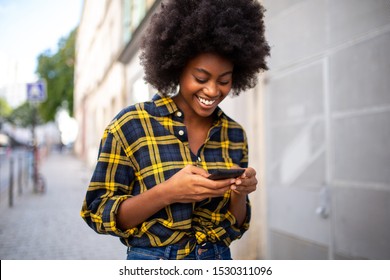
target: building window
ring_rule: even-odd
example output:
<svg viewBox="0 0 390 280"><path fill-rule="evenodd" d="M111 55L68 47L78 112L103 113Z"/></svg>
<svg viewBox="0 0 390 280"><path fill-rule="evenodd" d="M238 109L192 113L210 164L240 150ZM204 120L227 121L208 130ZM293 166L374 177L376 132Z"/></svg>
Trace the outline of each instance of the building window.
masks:
<svg viewBox="0 0 390 280"><path fill-rule="evenodd" d="M135 0L131 2L133 3L132 11L132 31L134 31L138 26L144 17L146 12L146 1L144 0Z"/></svg>
<svg viewBox="0 0 390 280"><path fill-rule="evenodd" d="M143 19L150 5L149 1L145 0L123 0L123 40L125 45L130 41L135 30L136 30Z"/></svg>
<svg viewBox="0 0 390 280"><path fill-rule="evenodd" d="M124 44L127 44L131 39L132 32L131 31L131 17L132 13L131 12L132 0L123 0L123 40Z"/></svg>

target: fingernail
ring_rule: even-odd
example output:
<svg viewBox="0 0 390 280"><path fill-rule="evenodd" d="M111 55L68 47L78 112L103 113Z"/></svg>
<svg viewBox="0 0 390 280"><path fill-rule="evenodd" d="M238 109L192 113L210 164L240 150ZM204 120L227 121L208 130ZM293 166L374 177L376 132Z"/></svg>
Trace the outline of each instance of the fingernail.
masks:
<svg viewBox="0 0 390 280"><path fill-rule="evenodd" d="M236 190L237 188L237 186L236 185L232 185L231 188L231 190Z"/></svg>

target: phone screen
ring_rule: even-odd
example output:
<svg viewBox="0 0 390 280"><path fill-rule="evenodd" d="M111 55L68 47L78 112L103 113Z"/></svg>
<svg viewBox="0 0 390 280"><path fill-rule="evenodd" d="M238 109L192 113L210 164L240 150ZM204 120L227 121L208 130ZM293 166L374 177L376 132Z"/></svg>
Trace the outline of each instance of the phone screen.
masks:
<svg viewBox="0 0 390 280"><path fill-rule="evenodd" d="M231 178L236 178L240 176L244 173L245 169L219 169L214 171L213 171L209 177L207 178L214 180L219 180Z"/></svg>

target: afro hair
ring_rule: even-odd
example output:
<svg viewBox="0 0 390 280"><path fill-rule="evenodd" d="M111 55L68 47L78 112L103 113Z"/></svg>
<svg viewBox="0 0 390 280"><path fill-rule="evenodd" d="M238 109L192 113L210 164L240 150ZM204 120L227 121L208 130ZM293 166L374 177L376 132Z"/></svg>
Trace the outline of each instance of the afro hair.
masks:
<svg viewBox="0 0 390 280"><path fill-rule="evenodd" d="M216 53L230 60L234 65L232 84L232 93L237 96L242 91L255 86L257 82L258 73L268 69L265 58L270 55L270 48L265 38L264 15L265 10L257 0L168 0L161 3L160 9L152 18L141 44L141 52L140 59L145 71L145 80L153 86L163 94L170 94L176 92L181 72L189 60L201 53L209 52Z"/></svg>

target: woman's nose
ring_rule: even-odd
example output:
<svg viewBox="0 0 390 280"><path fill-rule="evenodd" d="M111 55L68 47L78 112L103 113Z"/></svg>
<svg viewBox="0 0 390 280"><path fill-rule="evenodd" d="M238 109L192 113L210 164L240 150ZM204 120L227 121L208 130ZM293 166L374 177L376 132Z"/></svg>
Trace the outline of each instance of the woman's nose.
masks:
<svg viewBox="0 0 390 280"><path fill-rule="evenodd" d="M220 93L219 89L217 84L213 82L209 82L205 87L204 89L204 93L210 97L215 97L219 95Z"/></svg>

